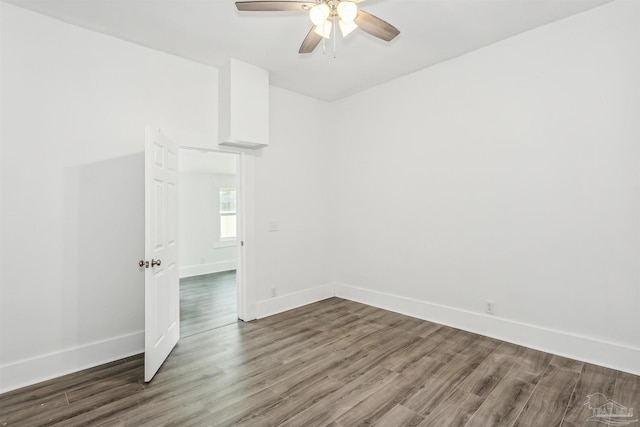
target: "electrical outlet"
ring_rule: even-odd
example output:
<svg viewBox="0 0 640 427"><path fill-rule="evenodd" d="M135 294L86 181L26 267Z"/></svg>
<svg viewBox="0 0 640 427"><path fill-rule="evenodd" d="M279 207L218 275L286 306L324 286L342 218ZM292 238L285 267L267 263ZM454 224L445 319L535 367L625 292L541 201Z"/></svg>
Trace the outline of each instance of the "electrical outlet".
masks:
<svg viewBox="0 0 640 427"><path fill-rule="evenodd" d="M488 300L486 301L485 302L485 309L486 313L491 315L495 315L495 306L493 302Z"/></svg>
<svg viewBox="0 0 640 427"><path fill-rule="evenodd" d="M278 222L274 221L271 221L269 225L269 230L270 232L274 232L278 231Z"/></svg>
<svg viewBox="0 0 640 427"><path fill-rule="evenodd" d="M278 288L274 287L272 288L271 289L271 297L276 297L277 295L277 289Z"/></svg>

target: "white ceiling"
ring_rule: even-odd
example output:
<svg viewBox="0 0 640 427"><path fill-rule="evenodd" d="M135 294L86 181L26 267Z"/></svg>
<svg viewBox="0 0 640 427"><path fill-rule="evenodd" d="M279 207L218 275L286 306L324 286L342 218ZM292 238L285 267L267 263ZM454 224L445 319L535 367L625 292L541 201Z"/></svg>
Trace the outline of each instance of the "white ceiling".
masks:
<svg viewBox="0 0 640 427"><path fill-rule="evenodd" d="M233 0L3 0L89 29L216 67L221 66L230 56L270 70L271 84L320 99L332 101L523 32L612 1L608 0L369 0L359 4L361 8L391 23L402 33L390 43L379 40L361 31L356 31L344 39L338 34L337 57L333 58L333 41L327 42L327 53L323 55L321 44L313 54L299 55L297 50L312 25L304 12L238 12Z"/></svg>

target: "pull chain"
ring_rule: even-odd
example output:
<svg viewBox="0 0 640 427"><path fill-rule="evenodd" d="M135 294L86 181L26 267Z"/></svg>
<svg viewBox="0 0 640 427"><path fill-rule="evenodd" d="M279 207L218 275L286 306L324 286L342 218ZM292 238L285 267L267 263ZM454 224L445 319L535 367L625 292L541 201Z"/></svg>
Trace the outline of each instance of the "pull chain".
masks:
<svg viewBox="0 0 640 427"><path fill-rule="evenodd" d="M337 19L335 15L334 14L333 21L333 57L335 60L336 56L336 29Z"/></svg>

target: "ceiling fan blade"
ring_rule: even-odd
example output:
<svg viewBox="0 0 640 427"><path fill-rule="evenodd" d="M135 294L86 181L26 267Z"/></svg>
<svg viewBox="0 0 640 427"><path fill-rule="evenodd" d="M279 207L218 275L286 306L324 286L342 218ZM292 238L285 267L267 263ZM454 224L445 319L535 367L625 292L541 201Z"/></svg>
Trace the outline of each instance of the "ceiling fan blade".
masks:
<svg viewBox="0 0 640 427"><path fill-rule="evenodd" d="M315 6L316 2L286 1L237 1L236 4L237 9L241 11L305 11Z"/></svg>
<svg viewBox="0 0 640 427"><path fill-rule="evenodd" d="M299 50L299 54L309 53L313 52L313 51L317 46L322 39L322 36L317 34L314 30L313 26L305 38Z"/></svg>
<svg viewBox="0 0 640 427"><path fill-rule="evenodd" d="M359 10L354 22L364 31L374 36L386 41L390 41L396 37L400 32L397 28L383 20L362 10Z"/></svg>

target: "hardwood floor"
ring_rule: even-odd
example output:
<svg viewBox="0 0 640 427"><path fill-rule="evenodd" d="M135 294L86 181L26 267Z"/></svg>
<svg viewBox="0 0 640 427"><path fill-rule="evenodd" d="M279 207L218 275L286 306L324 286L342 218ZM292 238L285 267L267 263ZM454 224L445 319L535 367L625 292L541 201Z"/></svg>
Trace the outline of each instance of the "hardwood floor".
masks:
<svg viewBox="0 0 640 427"><path fill-rule="evenodd" d="M181 337L184 337L237 322L237 299L236 276L235 270L215 273L180 279L180 325Z"/></svg>
<svg viewBox="0 0 640 427"><path fill-rule="evenodd" d="M0 425L35 426L211 426L359 426L535 426L593 426L606 424L587 420L594 412L583 404L590 394L598 392L620 404L634 409L635 419L640 408L640 377L556 356L337 298L333 298L268 318L248 323L239 322L182 339L152 382L143 383L143 356L137 356L0 395Z"/></svg>

